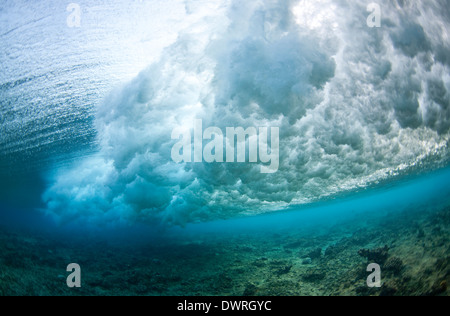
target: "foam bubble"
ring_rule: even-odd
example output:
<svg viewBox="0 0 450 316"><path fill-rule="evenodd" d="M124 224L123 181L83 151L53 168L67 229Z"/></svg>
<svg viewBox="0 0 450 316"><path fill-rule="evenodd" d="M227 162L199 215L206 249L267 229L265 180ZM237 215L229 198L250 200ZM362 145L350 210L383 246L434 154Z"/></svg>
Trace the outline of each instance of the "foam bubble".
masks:
<svg viewBox="0 0 450 316"><path fill-rule="evenodd" d="M440 10L445 3L436 0L431 7L418 4L400 9L390 2L383 3L383 27L376 30L366 26L366 1L324 1L217 2L213 7L202 7L186 1L188 14L198 13L199 18L179 34L177 42L165 49L160 60L150 66L131 82L111 94L97 111L96 124L100 145L99 153L69 170L61 171L45 194L48 212L63 220L85 220L91 222L159 222L178 224L279 210L294 204L305 203L387 179L430 158L446 155L450 127L448 63L441 56L450 49L448 36L437 36L435 30L450 24ZM171 134L176 125L188 128L195 118L202 119L204 124L224 129L228 126L271 126L280 128L280 168L276 174L261 174L255 164L175 164L170 157L172 145Z"/></svg>

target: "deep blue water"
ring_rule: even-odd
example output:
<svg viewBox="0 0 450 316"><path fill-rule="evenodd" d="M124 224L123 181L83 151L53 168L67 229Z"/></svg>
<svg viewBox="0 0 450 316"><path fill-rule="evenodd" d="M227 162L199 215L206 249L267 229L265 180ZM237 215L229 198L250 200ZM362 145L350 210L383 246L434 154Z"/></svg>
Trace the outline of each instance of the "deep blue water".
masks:
<svg viewBox="0 0 450 316"><path fill-rule="evenodd" d="M38 208L33 208L34 198L26 200L34 195L27 192L20 197L20 207L3 203L1 215L3 226L55 233L65 235L69 240L72 236L76 239L85 234L93 234L102 239L114 239L136 243L151 241L153 238L194 240L205 235L213 235L220 238L226 238L233 235L252 234L256 235L288 232L292 230L309 230L326 234L327 230L333 227L350 223L355 226L355 231L366 225L370 225L370 219L376 220L388 216L395 218L402 212L426 212L448 207L450 203L450 188L448 180L450 176L450 168L446 167L423 174L417 174L406 176L392 182L371 187L357 192L349 193L322 201L292 208L272 214L248 216L239 218L213 221L205 223L189 224L173 227L159 224L155 225L148 225L136 223L118 227L97 226L67 223L63 224L57 223L49 216L41 213Z"/></svg>

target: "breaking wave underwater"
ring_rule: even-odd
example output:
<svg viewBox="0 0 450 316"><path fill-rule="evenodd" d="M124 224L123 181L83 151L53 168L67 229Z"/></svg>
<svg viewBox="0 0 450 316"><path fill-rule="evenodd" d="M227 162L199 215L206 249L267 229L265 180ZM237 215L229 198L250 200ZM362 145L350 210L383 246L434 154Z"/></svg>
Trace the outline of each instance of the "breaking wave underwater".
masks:
<svg viewBox="0 0 450 316"><path fill-rule="evenodd" d="M63 4L53 1L30 3L22 1L4 2L0 7L0 30L2 41L0 82L1 122L0 145L3 186L23 172L36 173L45 179L42 210L61 222L85 222L97 224L160 223L180 225L284 210L396 179L400 176L424 172L446 166L449 158L450 114L450 10L446 1L380 1L382 12L382 28L367 28L367 1L301 0L275 1L172 1L125 4L119 0L93 6L85 1L78 1L85 8L81 28L65 28L67 13ZM177 164L171 160L172 130L177 126L191 127L195 118L224 130L228 126L274 126L280 129L280 165L277 174L262 174L256 164Z"/></svg>

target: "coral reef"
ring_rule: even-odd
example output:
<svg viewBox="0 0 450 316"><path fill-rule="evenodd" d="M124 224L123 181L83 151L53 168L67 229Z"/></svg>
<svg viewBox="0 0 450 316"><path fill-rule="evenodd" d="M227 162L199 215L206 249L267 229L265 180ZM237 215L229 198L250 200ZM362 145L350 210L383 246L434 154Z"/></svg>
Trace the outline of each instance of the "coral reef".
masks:
<svg viewBox="0 0 450 316"><path fill-rule="evenodd" d="M302 279L307 282L318 282L324 279L325 277L325 272L324 272L320 270L311 270L306 273L306 274L302 276Z"/></svg>
<svg viewBox="0 0 450 316"><path fill-rule="evenodd" d="M184 237L153 240L130 246L130 242L113 241L92 236L82 236L67 239L50 233L38 233L0 228L0 295L232 295L237 296L298 295L427 296L449 296L448 283L450 279L450 208L444 208L429 212L407 210L390 213L371 221L371 225L359 230L362 221L356 219L328 228L325 234L314 229L298 231L294 229L225 236L200 235L190 238ZM82 288L70 290L66 285L66 263L78 262L82 268ZM368 263L379 263L382 270L382 288L369 288L366 284ZM423 231L424 237L418 241L418 230Z"/></svg>
<svg viewBox="0 0 450 316"><path fill-rule="evenodd" d="M385 263L388 257L389 248L388 246L384 246L384 247L371 250L369 249L359 249L358 254L362 257L367 258L369 262L373 263L377 263L381 265Z"/></svg>
<svg viewBox="0 0 450 316"><path fill-rule="evenodd" d="M385 271L389 271L395 274L399 274L402 270L404 266L403 262L400 258L396 257L390 257L386 262L383 267Z"/></svg>
<svg viewBox="0 0 450 316"><path fill-rule="evenodd" d="M309 258L314 259L312 260L316 259L319 259L321 257L322 253L322 249L321 248L317 248L308 253L306 257Z"/></svg>

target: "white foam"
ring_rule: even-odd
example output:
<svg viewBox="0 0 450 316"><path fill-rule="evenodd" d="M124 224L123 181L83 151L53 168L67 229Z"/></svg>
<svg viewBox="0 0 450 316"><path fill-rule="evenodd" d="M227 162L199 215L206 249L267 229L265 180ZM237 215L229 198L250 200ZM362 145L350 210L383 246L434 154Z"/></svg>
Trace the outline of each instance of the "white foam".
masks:
<svg viewBox="0 0 450 316"><path fill-rule="evenodd" d="M133 221L179 224L279 210L293 204L310 202L333 194L361 187L394 176L426 159L446 153L450 126L448 65L441 56L443 51L450 54L450 43L447 36L437 36L435 30L444 27L448 29L450 22L439 10L446 3L435 1L426 9L421 5L398 9L387 0L382 4L383 24L380 29L368 28L366 24L366 1L300 1L274 1L257 2L225 1L202 7L186 1L190 14L197 12L196 18L180 33L176 42L165 49L162 57L121 89L113 92L97 111L96 124L101 146L99 154L56 176L55 182L46 193L47 211L61 219L119 223ZM171 132L175 126L189 126L195 118L201 119L209 126L217 126L223 129L228 126L272 126L280 128L280 168L276 174L261 174L254 164L177 164L171 160Z"/></svg>

